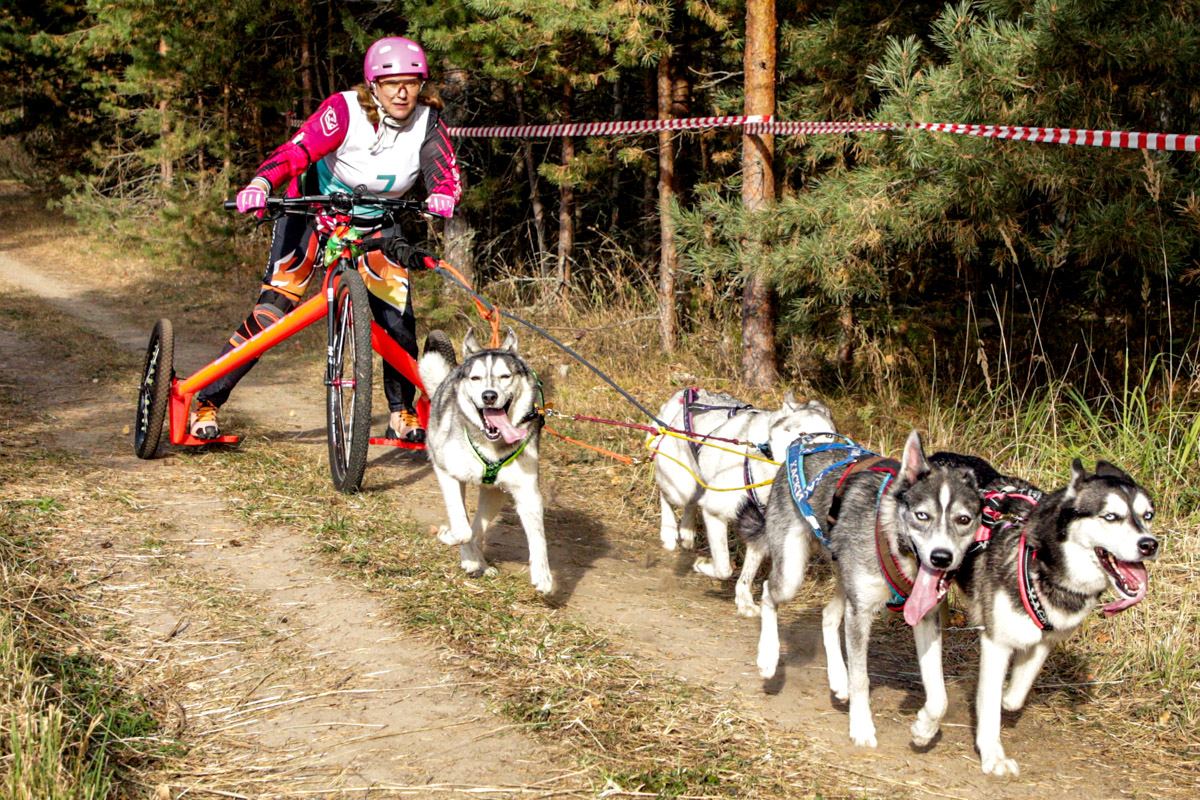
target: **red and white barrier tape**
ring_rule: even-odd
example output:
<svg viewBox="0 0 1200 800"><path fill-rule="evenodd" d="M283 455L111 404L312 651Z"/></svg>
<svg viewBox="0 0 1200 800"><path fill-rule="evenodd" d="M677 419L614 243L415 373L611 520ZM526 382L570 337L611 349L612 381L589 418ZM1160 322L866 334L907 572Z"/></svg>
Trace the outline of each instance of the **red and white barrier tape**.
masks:
<svg viewBox="0 0 1200 800"><path fill-rule="evenodd" d="M836 123L822 122L771 122L746 125L746 132L752 134L819 134L900 130L922 130L980 137L1115 148L1196 152L1200 147L1200 135L1191 135L1059 128L931 123L893 123L859 122Z"/></svg>
<svg viewBox="0 0 1200 800"><path fill-rule="evenodd" d="M1200 135L1189 135L1059 128L931 123L851 122L776 122L770 116L751 115L655 120L620 121L472 128L452 127L447 130L452 137L525 138L570 136L594 136L647 133L665 130L684 130L744 126L747 134L834 134L907 130L921 130L991 138L1115 148L1196 152L1200 147Z"/></svg>
<svg viewBox="0 0 1200 800"><path fill-rule="evenodd" d="M482 127L474 128L452 127L447 130L452 137L521 138L575 136L592 136L655 132L665 130L678 130L741 126L749 124L762 124L771 122L771 116L753 115L749 116L727 116L655 120L620 121L498 127Z"/></svg>

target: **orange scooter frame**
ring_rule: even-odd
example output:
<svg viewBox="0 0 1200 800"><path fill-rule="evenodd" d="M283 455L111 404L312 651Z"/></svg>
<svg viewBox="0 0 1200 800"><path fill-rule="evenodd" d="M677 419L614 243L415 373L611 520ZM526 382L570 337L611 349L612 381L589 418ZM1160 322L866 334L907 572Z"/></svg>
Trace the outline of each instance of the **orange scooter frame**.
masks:
<svg viewBox="0 0 1200 800"><path fill-rule="evenodd" d="M185 379L173 378L169 401L169 441L176 445L200 445L238 442L238 436L224 435L214 439L198 439L189 433L188 424L192 401L196 393L236 368L254 359L293 335L326 316L336 285L336 278L330 283L328 279L324 290L279 319L276 323L261 331ZM371 337L373 349L421 391L421 397L416 404L416 412L422 427L428 426L429 404L424 387L419 377L416 361L385 331L372 320ZM425 444L372 436L370 443L423 451Z"/></svg>

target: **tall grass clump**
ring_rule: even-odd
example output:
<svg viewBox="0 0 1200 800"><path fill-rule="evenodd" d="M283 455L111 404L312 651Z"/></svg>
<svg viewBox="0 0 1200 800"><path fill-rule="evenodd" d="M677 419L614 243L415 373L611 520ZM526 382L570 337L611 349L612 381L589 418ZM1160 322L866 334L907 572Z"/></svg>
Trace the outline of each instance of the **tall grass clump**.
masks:
<svg viewBox="0 0 1200 800"><path fill-rule="evenodd" d="M0 789L7 800L85 800L108 797L111 787L106 747L88 748L91 729L82 730L53 698L44 676L37 670L34 652L22 643L10 614L4 612L0 617L0 700L0 750L4 758L0 773Z"/></svg>
<svg viewBox="0 0 1200 800"><path fill-rule="evenodd" d="M152 735L158 726L145 701L127 690L119 676L88 647L88 631L77 613L71 589L61 575L51 575L39 568L39 529L63 508L48 497L42 501L8 501L0 510L0 795L7 800L84 800L122 796L125 784L121 776L145 758L132 743Z"/></svg>

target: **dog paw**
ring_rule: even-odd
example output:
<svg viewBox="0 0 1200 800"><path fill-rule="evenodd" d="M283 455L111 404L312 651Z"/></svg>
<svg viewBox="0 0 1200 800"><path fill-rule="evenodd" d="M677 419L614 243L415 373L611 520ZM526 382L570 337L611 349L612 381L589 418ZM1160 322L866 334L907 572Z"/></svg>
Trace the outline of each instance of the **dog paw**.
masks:
<svg viewBox="0 0 1200 800"><path fill-rule="evenodd" d="M1025 705L1026 696L1023 695L1019 697L1011 696L1006 693L1001 700L1001 704L1004 711L1011 712L1019 711Z"/></svg>
<svg viewBox="0 0 1200 800"><path fill-rule="evenodd" d="M499 575L499 570L495 567L481 562L469 561L465 561L460 565L470 578L492 578Z"/></svg>
<svg viewBox="0 0 1200 800"><path fill-rule="evenodd" d="M693 571L703 574L709 577L721 580L728 579L731 575L731 571L727 571L724 575L720 572L710 558L697 558L693 565Z"/></svg>
<svg viewBox="0 0 1200 800"><path fill-rule="evenodd" d="M472 536L470 529L456 534L451 527L443 525L437 530L437 537L443 544L451 546L462 545L470 541Z"/></svg>
<svg viewBox="0 0 1200 800"><path fill-rule="evenodd" d="M982 768L985 773L997 777L1015 777L1019 775L1019 769L1015 761L1005 757L1001 749L998 753L993 753L982 757Z"/></svg>
<svg viewBox="0 0 1200 800"><path fill-rule="evenodd" d="M674 538L662 537L662 543L663 549L669 552L673 552L677 550L678 546L678 541Z"/></svg>
<svg viewBox="0 0 1200 800"><path fill-rule="evenodd" d="M839 676L831 669L828 676L830 692L839 703L847 703L849 698L847 677L844 672Z"/></svg>
<svg viewBox="0 0 1200 800"><path fill-rule="evenodd" d="M775 676L779 659L776 653L771 655L760 655L757 660L756 664L758 668L760 676L764 679L770 679Z"/></svg>
<svg viewBox="0 0 1200 800"><path fill-rule="evenodd" d="M756 618L761 615L761 611L758 605L752 601L747 602L737 601L737 611L738 615L749 618Z"/></svg>
<svg viewBox="0 0 1200 800"><path fill-rule="evenodd" d="M940 728L940 721L935 721L927 718L923 709L910 728L910 732L912 737L912 743L918 747L923 747L929 744L937 734Z"/></svg>
<svg viewBox="0 0 1200 800"><path fill-rule="evenodd" d="M853 744L858 747L877 748L875 726L868 720L865 724L852 722L850 728L850 738Z"/></svg>
<svg viewBox="0 0 1200 800"><path fill-rule="evenodd" d="M679 538L679 543L682 548L689 551L694 549L695 545L695 536L694 531L680 531Z"/></svg>
<svg viewBox="0 0 1200 800"><path fill-rule="evenodd" d="M532 584L536 591L543 595L549 595L554 592L555 584L552 574L548 572L543 576L531 576Z"/></svg>

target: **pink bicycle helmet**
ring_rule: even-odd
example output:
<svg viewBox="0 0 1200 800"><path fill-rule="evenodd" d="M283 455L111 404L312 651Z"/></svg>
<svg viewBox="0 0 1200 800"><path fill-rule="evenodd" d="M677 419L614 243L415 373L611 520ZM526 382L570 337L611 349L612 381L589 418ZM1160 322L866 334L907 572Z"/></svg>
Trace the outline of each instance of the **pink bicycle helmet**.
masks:
<svg viewBox="0 0 1200 800"><path fill-rule="evenodd" d="M424 79L428 79L429 73L426 56L422 48L411 40L401 37L385 37L376 41L368 48L364 61L364 77L368 84L374 83L379 77L401 74L418 74Z"/></svg>

